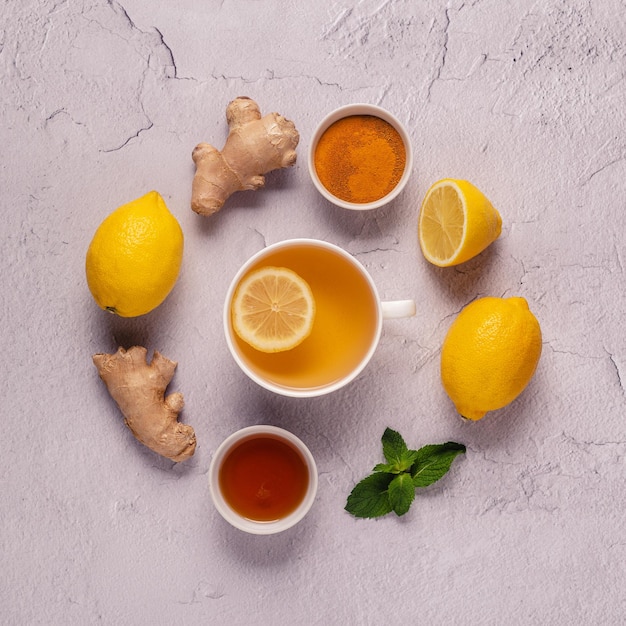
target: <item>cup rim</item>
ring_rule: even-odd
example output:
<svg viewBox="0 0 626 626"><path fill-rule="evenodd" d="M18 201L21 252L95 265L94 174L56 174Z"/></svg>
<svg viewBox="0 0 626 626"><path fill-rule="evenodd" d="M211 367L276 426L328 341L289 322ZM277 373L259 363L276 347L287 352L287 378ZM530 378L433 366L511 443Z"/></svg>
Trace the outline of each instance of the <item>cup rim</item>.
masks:
<svg viewBox="0 0 626 626"><path fill-rule="evenodd" d="M397 197L404 189L410 177L413 166L413 150L411 141L405 126L398 118L389 111L376 105L365 103L354 103L341 106L327 114L316 127L309 144L308 157L308 168L310 177L318 192L330 202L342 208L357 211L367 211L379 208L387 204ZM330 193L320 180L315 168L314 161L315 149L320 138L330 125L338 120L353 115L372 115L378 117L391 124L400 135L404 143L406 157L404 171L400 180L393 190L378 200L367 203L354 203L343 200Z"/></svg>
<svg viewBox="0 0 626 626"><path fill-rule="evenodd" d="M251 534L266 535L282 532L292 527L304 518L311 508L316 497L318 486L318 476L316 462L310 450L299 437L289 431L279 427L265 424L261 424L243 428L229 435L217 448L212 458L209 468L209 489L212 500L219 514L234 527ZM307 466L309 474L309 481L306 494L297 508L287 516L279 520L267 522L251 520L240 515L230 507L224 498L219 487L219 470L226 455L235 445L253 435L270 435L288 441L300 452Z"/></svg>
<svg viewBox="0 0 626 626"><path fill-rule="evenodd" d="M229 285L224 302L223 315L223 324L225 337L229 351L242 371L252 380L265 389L284 396L301 398L322 396L338 390L353 381L363 370L368 364L376 350L382 333L383 317L381 300L374 282L368 271L360 262L344 249L334 244L321 240L309 238L295 238L279 241L265 247L250 257L239 269ZM322 386L306 388L290 387L266 380L249 367L240 354L233 338L234 331L231 321L231 302L237 286L247 271L262 257L276 250L297 245L310 245L320 247L332 251L345 259L355 267L365 279L370 288L376 309L376 327L369 347L365 355L356 367L342 379Z"/></svg>

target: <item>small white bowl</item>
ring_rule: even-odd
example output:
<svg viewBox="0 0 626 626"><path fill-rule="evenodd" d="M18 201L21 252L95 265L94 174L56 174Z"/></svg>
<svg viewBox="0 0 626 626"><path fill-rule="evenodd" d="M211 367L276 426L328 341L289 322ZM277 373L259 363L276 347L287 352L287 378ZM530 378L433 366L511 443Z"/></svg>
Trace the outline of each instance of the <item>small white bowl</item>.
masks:
<svg viewBox="0 0 626 626"><path fill-rule="evenodd" d="M258 425L244 428L232 434L219 446L214 455L209 468L209 486L212 499L219 513L225 520L238 529L252 534L267 535L284 531L298 523L309 511L315 499L318 485L318 475L315 461L310 451L298 437L286 430L270 425ZM232 508L225 499L220 488L219 475L223 462L230 451L243 440L260 435L268 435L277 439L281 439L292 445L302 456L308 470L309 480L305 495L297 508L285 517L274 521L256 521L243 516Z"/></svg>
<svg viewBox="0 0 626 626"><path fill-rule="evenodd" d="M413 165L413 152L411 142L405 127L396 117L386 110L371 104L358 103L343 106L329 113L319 124L316 128L309 146L308 165L310 175L313 183L322 196L337 206L350 210L363 211L375 209L385 205L399 195L406 185L410 176ZM314 158L318 141L326 130L335 122L343 118L355 115L369 115L377 117L391 124L400 135L404 144L406 157L405 166L401 179L391 192L376 201L365 203L354 203L343 200L330 193L320 180L316 172Z"/></svg>

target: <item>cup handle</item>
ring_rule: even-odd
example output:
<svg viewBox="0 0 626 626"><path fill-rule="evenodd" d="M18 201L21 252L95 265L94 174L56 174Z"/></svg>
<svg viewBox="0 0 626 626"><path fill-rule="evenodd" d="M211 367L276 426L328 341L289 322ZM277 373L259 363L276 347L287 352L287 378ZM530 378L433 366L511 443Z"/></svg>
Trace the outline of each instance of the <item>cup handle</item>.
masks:
<svg viewBox="0 0 626 626"><path fill-rule="evenodd" d="M397 301L382 301L381 303L382 315L383 319L388 319L412 317L416 315L416 305L414 300L401 300Z"/></svg>

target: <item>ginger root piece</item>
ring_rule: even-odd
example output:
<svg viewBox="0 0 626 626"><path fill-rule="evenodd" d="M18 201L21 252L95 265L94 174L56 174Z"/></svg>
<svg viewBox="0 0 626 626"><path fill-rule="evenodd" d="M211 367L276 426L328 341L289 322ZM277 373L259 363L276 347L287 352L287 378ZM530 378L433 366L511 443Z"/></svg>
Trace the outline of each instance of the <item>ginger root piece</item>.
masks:
<svg viewBox="0 0 626 626"><path fill-rule="evenodd" d="M111 396L117 404L125 418L125 423L139 441L157 453L176 462L184 461L194 455L196 444L196 437L192 427L178 422L178 415L184 405L182 393L175 392L164 398L165 391L173 376L177 363L168 359L155 350L151 364L146 361L147 350L140 346L135 346L126 351L121 346L115 354L94 354L93 361Z"/></svg>
<svg viewBox="0 0 626 626"><path fill-rule="evenodd" d="M239 97L229 103L226 114L230 132L224 147L221 151L206 143L201 143L194 148L192 156L196 169L192 185L191 207L197 213L204 215L212 215L220 209L231 194L240 190L255 190L264 186L265 180L264 174L273 170L291 166L296 162L296 147L299 141L299 134L293 123L277 113L270 113L262 118L257 102L247 97Z"/></svg>

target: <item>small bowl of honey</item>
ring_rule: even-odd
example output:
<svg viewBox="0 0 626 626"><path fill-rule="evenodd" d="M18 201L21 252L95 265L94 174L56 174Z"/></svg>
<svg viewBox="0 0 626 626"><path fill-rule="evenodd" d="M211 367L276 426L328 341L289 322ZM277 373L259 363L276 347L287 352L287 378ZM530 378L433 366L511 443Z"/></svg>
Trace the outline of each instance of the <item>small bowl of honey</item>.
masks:
<svg viewBox="0 0 626 626"><path fill-rule="evenodd" d="M233 526L248 533L266 535L284 531L298 523L309 511L316 497L318 478L315 461L310 451L298 437L286 430L271 425L258 425L244 428L230 435L216 450L209 469L209 483L211 496L220 515Z"/></svg>
<svg viewBox="0 0 626 626"><path fill-rule="evenodd" d="M349 104L332 111L317 126L309 146L308 168L313 183L322 196L339 207L359 211L376 209L390 202L404 189L411 173L413 162L413 153L409 136L405 127L392 113L380 107L369 104Z"/></svg>

